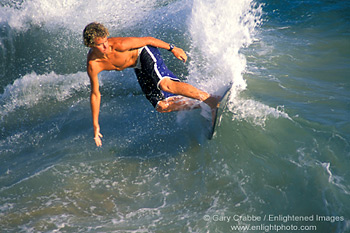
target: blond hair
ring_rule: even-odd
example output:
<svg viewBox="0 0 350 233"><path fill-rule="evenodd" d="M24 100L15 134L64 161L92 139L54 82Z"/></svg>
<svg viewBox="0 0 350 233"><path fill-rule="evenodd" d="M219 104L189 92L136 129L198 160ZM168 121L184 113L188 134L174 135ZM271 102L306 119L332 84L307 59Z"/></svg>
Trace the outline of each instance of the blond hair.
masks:
<svg viewBox="0 0 350 233"><path fill-rule="evenodd" d="M85 28L83 32L83 37L85 46L90 47L94 46L94 39L97 38L103 38L109 36L109 33L107 28L103 25L99 23L94 22L89 24L85 27Z"/></svg>

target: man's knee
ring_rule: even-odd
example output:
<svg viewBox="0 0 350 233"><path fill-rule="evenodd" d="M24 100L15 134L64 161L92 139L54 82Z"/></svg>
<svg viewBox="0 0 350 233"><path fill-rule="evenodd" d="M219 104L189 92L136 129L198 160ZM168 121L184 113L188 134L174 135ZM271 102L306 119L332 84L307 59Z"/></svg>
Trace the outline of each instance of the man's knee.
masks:
<svg viewBox="0 0 350 233"><path fill-rule="evenodd" d="M159 88L164 91L167 92L172 93L174 81L169 78L166 78L162 79L159 83Z"/></svg>

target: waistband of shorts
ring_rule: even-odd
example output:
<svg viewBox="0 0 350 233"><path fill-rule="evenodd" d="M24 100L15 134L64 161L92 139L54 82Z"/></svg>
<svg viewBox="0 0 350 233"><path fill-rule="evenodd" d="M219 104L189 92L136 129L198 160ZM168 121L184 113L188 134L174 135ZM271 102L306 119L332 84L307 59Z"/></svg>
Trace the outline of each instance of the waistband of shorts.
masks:
<svg viewBox="0 0 350 233"><path fill-rule="evenodd" d="M145 47L142 47L138 49L138 56L136 64L134 68L137 69L141 69L141 65L140 58L141 56L140 55L142 51Z"/></svg>

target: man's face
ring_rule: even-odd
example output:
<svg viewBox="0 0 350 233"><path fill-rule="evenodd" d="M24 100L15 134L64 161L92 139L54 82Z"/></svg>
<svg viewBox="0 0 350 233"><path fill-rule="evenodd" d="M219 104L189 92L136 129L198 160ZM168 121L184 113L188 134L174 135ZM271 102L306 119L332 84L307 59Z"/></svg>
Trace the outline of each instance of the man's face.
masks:
<svg viewBox="0 0 350 233"><path fill-rule="evenodd" d="M104 38L98 37L94 39L94 41L95 45L93 47L99 50L101 53L106 54L109 52L109 43L107 37L102 37Z"/></svg>

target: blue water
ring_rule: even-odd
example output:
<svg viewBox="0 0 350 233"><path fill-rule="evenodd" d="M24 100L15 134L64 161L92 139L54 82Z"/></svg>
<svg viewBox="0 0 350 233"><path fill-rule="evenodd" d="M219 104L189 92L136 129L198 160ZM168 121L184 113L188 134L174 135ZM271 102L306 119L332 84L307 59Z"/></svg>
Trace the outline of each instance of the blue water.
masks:
<svg viewBox="0 0 350 233"><path fill-rule="evenodd" d="M260 0L171 0L117 1L70 0L58 2L47 0L6 0L0 2L0 232L322 232L350 233L350 2L318 0L303 1L293 0L266 1ZM93 20L103 23L110 29L111 36L153 36L183 48L188 53L189 61L184 65L166 51L162 51L169 68L182 79L211 93L220 93L227 83L233 82L232 94L213 140L206 139L208 121L205 109L165 114L157 113L143 95L132 69L121 72L104 72L99 75L102 97L100 120L101 131L104 136L102 149L94 145L89 97L90 85L85 69L87 48L82 44L82 29Z"/></svg>

